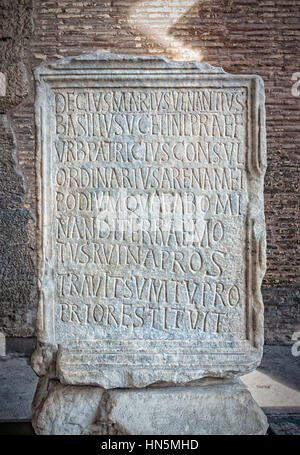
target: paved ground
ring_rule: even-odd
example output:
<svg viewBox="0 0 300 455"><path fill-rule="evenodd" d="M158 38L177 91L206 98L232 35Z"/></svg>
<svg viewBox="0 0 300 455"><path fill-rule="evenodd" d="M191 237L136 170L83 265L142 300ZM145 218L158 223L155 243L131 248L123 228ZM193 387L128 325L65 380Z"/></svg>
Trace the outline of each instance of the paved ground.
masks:
<svg viewBox="0 0 300 455"><path fill-rule="evenodd" d="M262 408L267 415L270 427L270 433L277 434L300 435L300 357L294 357L291 352L291 348L286 346L265 346L263 359L259 368L255 371L242 377L243 382L245 383L251 392L253 397Z"/></svg>
<svg viewBox="0 0 300 455"><path fill-rule="evenodd" d="M37 378L30 365L28 357L14 357L0 361L0 421L31 421L31 404L37 382Z"/></svg>
<svg viewBox="0 0 300 455"><path fill-rule="evenodd" d="M270 427L269 434L287 434L300 435L300 358L292 355L290 347L284 346L266 346L262 363L258 370L242 377L244 382L250 390L254 398L268 416ZM11 345L6 357L0 358L0 434L15 433L29 434L33 431L28 423L31 419L31 402L37 382L37 378L30 367L30 355L31 349L29 344L21 349L15 345Z"/></svg>
<svg viewBox="0 0 300 455"><path fill-rule="evenodd" d="M290 410L298 409L300 413L300 357L294 357L289 346L265 346L263 359L259 368L255 371L242 377L243 382L247 385L258 404L265 409L280 408L285 408Z"/></svg>

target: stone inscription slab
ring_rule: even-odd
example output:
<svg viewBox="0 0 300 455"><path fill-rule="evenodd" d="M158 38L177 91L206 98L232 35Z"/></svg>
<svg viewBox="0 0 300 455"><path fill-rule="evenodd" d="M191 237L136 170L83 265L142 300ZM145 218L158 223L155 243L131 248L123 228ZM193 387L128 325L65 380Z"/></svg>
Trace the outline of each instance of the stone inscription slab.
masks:
<svg viewBox="0 0 300 455"><path fill-rule="evenodd" d="M263 308L260 287L265 268L265 229L263 209L263 180L265 169L264 93L262 81L258 76L234 76L204 63L188 62L172 62L162 58L123 56L96 53L66 59L36 68L37 173L39 189L39 272L40 276L39 345L32 364L38 373L56 376L64 383L101 385L107 388L144 386L159 381L182 383L208 376L228 377L246 373L257 366L261 358L263 341Z"/></svg>

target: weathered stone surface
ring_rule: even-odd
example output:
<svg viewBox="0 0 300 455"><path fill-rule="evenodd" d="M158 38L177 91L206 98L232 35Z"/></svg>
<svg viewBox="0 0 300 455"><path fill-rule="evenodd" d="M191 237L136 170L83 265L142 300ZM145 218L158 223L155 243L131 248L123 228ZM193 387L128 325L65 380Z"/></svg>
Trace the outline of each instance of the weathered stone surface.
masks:
<svg viewBox="0 0 300 455"><path fill-rule="evenodd" d="M38 326L39 346L33 358L33 366L38 374L56 375L62 383L99 385L105 388L142 387L159 381L181 384L204 377L234 377L254 370L261 360L263 341L263 307L260 288L265 268L265 229L263 209L263 180L265 169L264 89L260 77L230 75L205 63L191 62L181 63L159 58L94 53L39 66L35 71L36 84L37 166L39 193L39 259L40 299Z"/></svg>
<svg viewBox="0 0 300 455"><path fill-rule="evenodd" d="M38 379L31 367L29 358L13 355L8 355L5 357L0 358L0 422L15 421L30 421L32 413L31 408L33 398L37 384Z"/></svg>
<svg viewBox="0 0 300 455"><path fill-rule="evenodd" d="M37 434L83 434L88 427L93 423L103 393L103 389L94 387L73 386L64 386L57 381L52 381L44 378L39 381L33 403L33 407L32 424Z"/></svg>
<svg viewBox="0 0 300 455"><path fill-rule="evenodd" d="M279 414L282 415L299 413L300 405L300 392L295 391L300 389L299 366L298 359L292 356L289 346L270 346L264 348L264 355L260 367L256 370L241 378L257 403L264 411L267 416L277 408ZM20 419L30 421L32 415L31 406L38 379L29 364L29 358L26 358L32 350L32 339L17 339L21 344L15 344L15 339L7 339L6 347L7 357L0 359L0 420ZM30 341L30 344L23 345L23 341Z"/></svg>
<svg viewBox="0 0 300 455"><path fill-rule="evenodd" d="M62 385L58 381L48 380L44 378L40 382L33 405L33 426L37 434L76 434L163 435L180 435L223 434L227 435L244 434L265 434L268 426L266 416L252 398L250 393L240 381L232 383L221 381L208 384L188 387L159 387L135 390L123 390L117 389L107 391L99 387L83 386L70 386Z"/></svg>
<svg viewBox="0 0 300 455"><path fill-rule="evenodd" d="M15 139L8 116L0 113L0 258L0 331L7 336L21 334L25 337L33 333L33 322L36 310L34 306L35 281L33 252L32 243L29 232L33 223L33 217L30 211L22 207L22 200L24 193L23 179L17 167Z"/></svg>
<svg viewBox="0 0 300 455"><path fill-rule="evenodd" d="M25 201L25 186L21 172L15 135L16 130L13 120L13 110L24 100L29 90L28 72L26 70L27 61L24 50L33 31L33 24L32 17L33 7L32 0L21 0L17 2L12 2L8 0L1 0L0 11L0 122L0 331L7 336L32 336L34 332L37 301L37 291L34 244L35 233L32 213Z"/></svg>
<svg viewBox="0 0 300 455"><path fill-rule="evenodd" d="M28 94L29 84L26 68L26 61L24 58L24 48L33 31L33 22L32 18L33 8L33 4L32 0L21 0L13 3L9 0L1 0L0 21L0 53L1 57L0 62L0 72L5 75L6 84L5 85L5 95L0 97L0 112L6 112L13 107L17 106L24 98Z"/></svg>

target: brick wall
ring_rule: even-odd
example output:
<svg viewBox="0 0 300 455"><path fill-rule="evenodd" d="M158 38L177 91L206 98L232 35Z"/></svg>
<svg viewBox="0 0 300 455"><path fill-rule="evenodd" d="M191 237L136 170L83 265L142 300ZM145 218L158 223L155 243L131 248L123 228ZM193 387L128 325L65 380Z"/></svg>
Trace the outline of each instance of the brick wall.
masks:
<svg viewBox="0 0 300 455"><path fill-rule="evenodd" d="M264 283L266 342L271 343L289 343L293 332L300 327L299 237L297 230L299 219L299 179L297 158L300 144L300 98L292 95L292 74L300 70L299 56L300 48L300 1L216 0L195 0L194 4L170 27L169 35L202 54L203 60L215 66L221 66L230 73L259 74L265 80L266 94L268 157L268 167L265 183L265 206L268 244L267 257L268 268ZM140 2L127 0L59 1L36 0L33 4L32 18L34 25L34 32L25 47L23 59L28 71L29 83L29 94L20 105L11 109L12 122L17 142L17 152L19 167L24 177L26 192L23 201L24 207L35 213L34 126L33 106L34 92L30 69L43 61L100 50L122 53L151 54L174 56L174 51L159 43L156 34L154 43L150 38L152 26L156 25L160 31L166 29L165 14L179 6L183 12L185 2L173 0L170 10L167 1L157 0ZM22 328L7 322L7 332L22 334ZM128 24L128 13L133 6L137 6L133 26ZM147 37L140 31L146 26Z"/></svg>

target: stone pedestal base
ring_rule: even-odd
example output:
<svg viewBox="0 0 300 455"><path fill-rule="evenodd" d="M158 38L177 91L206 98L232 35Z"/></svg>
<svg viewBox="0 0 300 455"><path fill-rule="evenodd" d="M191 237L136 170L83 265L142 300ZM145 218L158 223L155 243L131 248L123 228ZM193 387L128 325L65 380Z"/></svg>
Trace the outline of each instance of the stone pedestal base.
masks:
<svg viewBox="0 0 300 455"><path fill-rule="evenodd" d="M199 385L174 387L153 387L142 389L116 389L106 390L98 387L88 386L66 386L57 381L42 378L39 382L33 404L33 417L32 424L37 434L54 435L60 434L137 435L245 435L265 434L268 426L266 417L241 381L229 382L220 381L208 382L203 382Z"/></svg>

